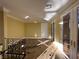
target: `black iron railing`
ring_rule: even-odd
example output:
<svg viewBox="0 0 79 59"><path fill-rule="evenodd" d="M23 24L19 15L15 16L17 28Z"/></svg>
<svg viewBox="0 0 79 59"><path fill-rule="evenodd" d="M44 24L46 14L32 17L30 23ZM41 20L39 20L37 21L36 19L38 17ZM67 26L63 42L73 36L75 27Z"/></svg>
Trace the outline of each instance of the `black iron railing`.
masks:
<svg viewBox="0 0 79 59"><path fill-rule="evenodd" d="M21 40L14 44L10 45L9 44L7 50L1 52L2 58L3 59L24 59L24 58L26 55L26 42L23 38L23 40Z"/></svg>

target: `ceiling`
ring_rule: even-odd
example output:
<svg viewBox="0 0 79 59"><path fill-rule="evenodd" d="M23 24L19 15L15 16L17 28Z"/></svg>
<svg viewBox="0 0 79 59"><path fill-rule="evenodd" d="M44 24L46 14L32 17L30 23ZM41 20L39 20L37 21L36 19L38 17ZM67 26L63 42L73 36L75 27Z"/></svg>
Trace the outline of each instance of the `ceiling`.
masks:
<svg viewBox="0 0 79 59"><path fill-rule="evenodd" d="M37 21L41 22L40 21L44 22L47 20L43 20L47 18L51 19L53 16L54 15L62 8L63 8L63 6L73 3L73 2L77 0L0 0L0 5L2 5L7 11L7 12L20 18L23 20L30 21L28 22L33 21ZM23 18L26 16L31 16L27 19Z"/></svg>

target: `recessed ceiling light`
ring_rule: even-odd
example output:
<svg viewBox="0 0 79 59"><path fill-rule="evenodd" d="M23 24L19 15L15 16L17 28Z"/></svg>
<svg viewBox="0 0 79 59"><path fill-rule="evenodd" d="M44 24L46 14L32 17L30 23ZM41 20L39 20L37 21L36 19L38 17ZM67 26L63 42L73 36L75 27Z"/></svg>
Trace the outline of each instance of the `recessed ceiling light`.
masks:
<svg viewBox="0 0 79 59"><path fill-rule="evenodd" d="M25 16L25 19L29 18L29 16Z"/></svg>

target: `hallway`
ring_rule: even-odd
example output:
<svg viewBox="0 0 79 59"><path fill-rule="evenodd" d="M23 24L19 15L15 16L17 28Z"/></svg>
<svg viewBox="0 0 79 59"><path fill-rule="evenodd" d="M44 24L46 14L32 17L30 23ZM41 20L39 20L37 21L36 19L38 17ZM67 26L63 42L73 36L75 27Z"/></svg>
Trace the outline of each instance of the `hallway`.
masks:
<svg viewBox="0 0 79 59"><path fill-rule="evenodd" d="M0 0L0 59L79 59L79 0Z"/></svg>

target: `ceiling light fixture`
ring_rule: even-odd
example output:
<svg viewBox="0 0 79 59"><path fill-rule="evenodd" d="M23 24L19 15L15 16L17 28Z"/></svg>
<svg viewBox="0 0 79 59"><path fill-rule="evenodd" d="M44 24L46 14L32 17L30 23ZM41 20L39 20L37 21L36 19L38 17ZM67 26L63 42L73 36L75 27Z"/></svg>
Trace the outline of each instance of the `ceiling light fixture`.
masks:
<svg viewBox="0 0 79 59"><path fill-rule="evenodd" d="M29 16L25 16L25 19L29 18Z"/></svg>
<svg viewBox="0 0 79 59"><path fill-rule="evenodd" d="M60 0L62 1L58 0L52 0L48 1L48 3L46 5L45 9L44 10L45 12L50 11L57 11L58 10L68 2L70 0Z"/></svg>
<svg viewBox="0 0 79 59"><path fill-rule="evenodd" d="M50 3L46 4L46 5L45 9L49 9L52 8L52 4Z"/></svg>

